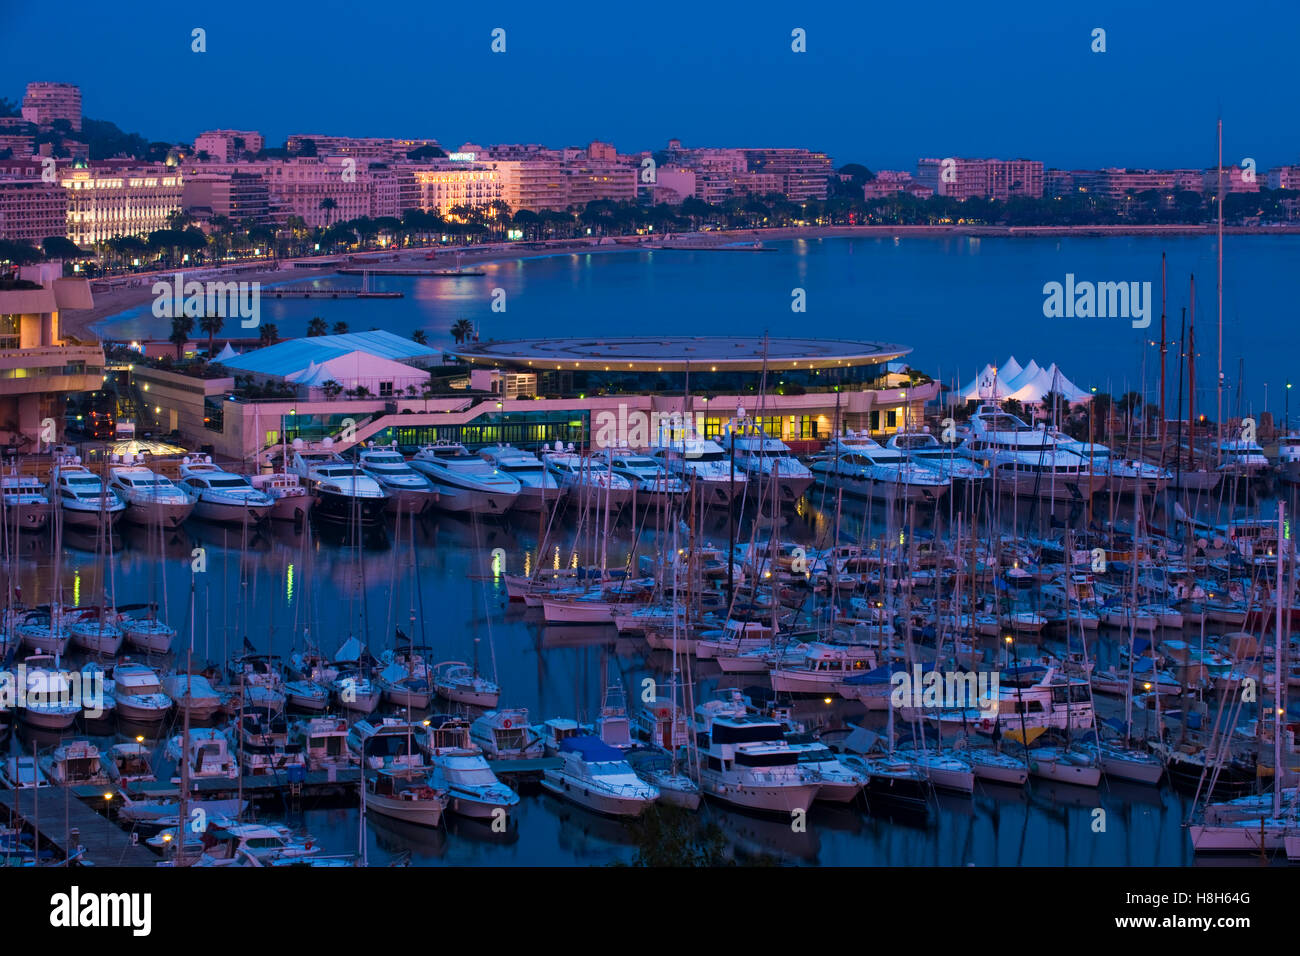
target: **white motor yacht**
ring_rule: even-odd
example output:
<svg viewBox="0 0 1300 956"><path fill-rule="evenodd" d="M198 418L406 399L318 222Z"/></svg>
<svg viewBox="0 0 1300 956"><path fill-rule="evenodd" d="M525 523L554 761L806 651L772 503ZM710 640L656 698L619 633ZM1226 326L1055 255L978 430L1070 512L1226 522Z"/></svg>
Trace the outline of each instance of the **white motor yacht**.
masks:
<svg viewBox="0 0 1300 956"><path fill-rule="evenodd" d="M616 449L610 455L609 466L612 473L625 479L632 488L634 501L641 506L667 505L672 502L681 500L689 489L681 478L668 474L662 462L655 458L626 449Z"/></svg>
<svg viewBox="0 0 1300 956"><path fill-rule="evenodd" d="M965 439L958 449L958 453L981 464L991 472L995 485L1002 493L1021 497L1080 502L1106 489L1107 481L1105 473L1093 473L1085 459L1060 445L1044 426L1031 426L994 404L984 404L972 415Z"/></svg>
<svg viewBox="0 0 1300 956"><path fill-rule="evenodd" d="M66 456L57 460L53 470L52 497L59 506L64 526L96 528L105 523L114 524L125 514L127 506L112 488L106 488L100 477L82 464L80 457Z"/></svg>
<svg viewBox="0 0 1300 956"><path fill-rule="evenodd" d="M269 516L272 520L281 520L302 523L306 518L313 502L300 476L289 472L280 471L254 475L249 478L253 488L271 498L273 503Z"/></svg>
<svg viewBox="0 0 1300 956"><path fill-rule="evenodd" d="M664 435L662 443L651 447L651 455L662 462L667 472L689 483L696 482L697 492L705 505L727 507L739 502L748 488L749 474L737 463L733 469L730 453L715 441L699 438L672 441Z"/></svg>
<svg viewBox="0 0 1300 956"><path fill-rule="evenodd" d="M513 811L520 799L517 793L498 779L485 758L481 749L471 741L469 722L463 718L449 715L433 715L426 721L428 735L421 745L432 767L430 778L431 785L448 793L451 812L479 820L497 820Z"/></svg>
<svg viewBox="0 0 1300 956"><path fill-rule="evenodd" d="M471 455L462 444L440 442L423 446L410 463L411 467L426 477L438 493L436 508L455 513L500 515L511 509L522 492L521 480L476 455Z"/></svg>
<svg viewBox="0 0 1300 956"><path fill-rule="evenodd" d="M3 498L6 517L6 525L15 526L21 531L40 531L46 527L52 508L46 488L36 476L11 474L0 477L0 494Z"/></svg>
<svg viewBox="0 0 1300 956"><path fill-rule="evenodd" d="M449 701L487 708L495 708L499 701L500 689L497 684L479 674L477 668L463 662L452 661L440 663L434 667L432 673L432 684L438 695Z"/></svg>
<svg viewBox="0 0 1300 956"><path fill-rule="evenodd" d="M544 755L544 740L528 723L528 711L523 708L491 710L475 719L471 725L471 740L482 749L488 759L534 759Z"/></svg>
<svg viewBox="0 0 1300 956"><path fill-rule="evenodd" d="M152 668L140 663L125 662L113 666L107 688L121 717L135 723L158 723L164 720L173 705L173 699L164 692L157 674Z"/></svg>
<svg viewBox="0 0 1300 956"><path fill-rule="evenodd" d="M189 488L176 484L166 477L156 473L145 465L143 455L123 458L114 453L109 469L109 485L126 504L125 520L149 527L175 528L184 522L194 510L198 496Z"/></svg>
<svg viewBox="0 0 1300 956"><path fill-rule="evenodd" d="M631 482L623 475L612 472L604 458L599 456L583 456L575 453L570 445L567 451L553 451L544 453L543 460L547 469L554 477L571 501L576 498L580 505L595 509L601 514L607 506L611 521L616 520L624 508L631 504L634 492Z"/></svg>
<svg viewBox="0 0 1300 956"><path fill-rule="evenodd" d="M908 461L901 452L881 446L867 435L855 435L851 431L830 441L823 452L812 459L811 469L816 481L830 490L843 490L845 494L891 504L936 501L950 490L951 480L930 468Z"/></svg>
<svg viewBox="0 0 1300 956"><path fill-rule="evenodd" d="M499 445L481 449L479 455L502 474L515 478L520 484L520 492L513 505L513 510L521 512L536 512L552 507L568 492L547 469L542 461L533 453L507 445Z"/></svg>
<svg viewBox="0 0 1300 956"><path fill-rule="evenodd" d="M384 486L366 471L360 462L346 460L332 451L334 441L326 437L318 449L307 449L298 439L290 472L298 475L307 486L314 501L311 513L321 519L347 525L355 524L374 525L382 522L390 497Z"/></svg>
<svg viewBox="0 0 1300 956"><path fill-rule="evenodd" d="M941 444L926 426L919 430L902 430L890 437L885 447L902 453L907 461L930 469L954 482L982 483L987 481L990 476L988 469L966 457L957 453L957 443Z"/></svg>
<svg viewBox="0 0 1300 956"><path fill-rule="evenodd" d="M173 699L181 711L188 710L192 720L207 720L213 717L222 706L223 696L215 690L207 679L200 675L179 673L164 677L162 683L164 692Z"/></svg>
<svg viewBox="0 0 1300 956"><path fill-rule="evenodd" d="M371 443L358 453L358 462L363 472L381 485L387 495L386 508L391 513L422 515L436 504L438 494L431 481L412 467L398 450L396 440L388 446L377 446Z"/></svg>
<svg viewBox="0 0 1300 956"><path fill-rule="evenodd" d="M268 517L275 503L274 499L264 492L256 489L245 476L226 471L214 463L209 455L194 455L183 458L180 470L182 481L198 496L193 513L195 517L219 523L256 524Z"/></svg>
<svg viewBox="0 0 1300 956"><path fill-rule="evenodd" d="M561 742L558 754L561 765L545 769L541 784L549 792L596 812L613 816L637 816L660 797L659 789L638 777L621 752L592 736L581 735L568 738Z"/></svg>
<svg viewBox="0 0 1300 956"><path fill-rule="evenodd" d="M813 483L814 478L810 469L796 458L786 444L778 438L769 437L758 425L747 423L737 428L733 439L729 431L724 434L719 442L729 450L734 447L736 467L743 470L750 480L759 482L765 489L770 482L775 482L780 501L789 503L799 500Z"/></svg>
<svg viewBox="0 0 1300 956"><path fill-rule="evenodd" d="M699 785L705 795L747 809L787 814L795 810L809 810L821 784L798 764L798 753L785 741L783 728L777 720L749 713L744 701L734 695L708 701L696 708L697 726L704 734L700 756Z"/></svg>
<svg viewBox="0 0 1300 956"><path fill-rule="evenodd" d="M164 752L164 757L178 763L171 781L179 783L182 778L182 761L188 764L188 776L190 780L215 779L234 780L240 776L240 771L231 749L229 740L223 732L214 728L192 728L188 735L188 742L185 734L177 734L170 739Z"/></svg>

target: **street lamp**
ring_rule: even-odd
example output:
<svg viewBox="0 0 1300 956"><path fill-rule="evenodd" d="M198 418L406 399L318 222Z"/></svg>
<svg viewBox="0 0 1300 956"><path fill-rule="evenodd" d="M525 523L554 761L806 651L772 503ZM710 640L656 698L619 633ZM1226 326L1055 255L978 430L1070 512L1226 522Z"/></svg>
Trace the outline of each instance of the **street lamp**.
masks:
<svg viewBox="0 0 1300 956"><path fill-rule="evenodd" d="M1285 416L1284 431L1289 433L1289 395L1292 387L1292 383L1288 382L1286 383L1285 404Z"/></svg>

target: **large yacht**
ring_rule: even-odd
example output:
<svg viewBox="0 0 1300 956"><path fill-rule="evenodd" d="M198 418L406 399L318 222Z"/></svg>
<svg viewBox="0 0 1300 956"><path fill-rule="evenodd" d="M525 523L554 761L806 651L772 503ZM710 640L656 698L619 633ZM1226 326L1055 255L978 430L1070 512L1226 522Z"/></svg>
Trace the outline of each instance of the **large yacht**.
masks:
<svg viewBox="0 0 1300 956"><path fill-rule="evenodd" d="M594 736L576 735L562 740L558 746L559 766L546 768L540 785L549 792L596 812L613 816L637 816L660 797L660 791L657 787L641 779L627 762L623 753Z"/></svg>
<svg viewBox="0 0 1300 956"><path fill-rule="evenodd" d="M908 461L933 470L954 482L969 482L982 483L990 477L988 469L964 456L957 454L957 443L942 445L925 426L921 430L899 431L889 439L885 447L902 453Z"/></svg>
<svg viewBox="0 0 1300 956"><path fill-rule="evenodd" d="M748 475L738 462L733 469L730 453L716 442L706 439L685 439L652 447L651 454L663 463L668 472L687 482L695 481L704 504L714 506L730 506L741 499L748 486Z"/></svg>
<svg viewBox="0 0 1300 956"><path fill-rule="evenodd" d="M381 485L388 495L386 507L389 512L420 515L434 506L437 500L437 491L428 478L414 470L399 451L395 441L390 446L376 446L372 444L359 452L358 459L362 471Z"/></svg>
<svg viewBox="0 0 1300 956"><path fill-rule="evenodd" d="M608 505L611 520L616 520L623 508L631 503L633 496L632 483L624 476L611 471L603 457L594 455L583 456L574 452L571 444L567 451L555 451L544 453L543 458L546 467L560 485L571 497L576 496L580 505L602 509Z"/></svg>
<svg viewBox="0 0 1300 956"><path fill-rule="evenodd" d="M410 463L411 467L429 479L438 494L436 507L447 512L499 515L511 509L522 492L521 481L476 455L472 455L460 444L440 442L423 446Z"/></svg>
<svg viewBox="0 0 1300 956"><path fill-rule="evenodd" d="M300 476L307 485L315 501L312 511L317 517L346 524L375 524L381 522L388 505L388 494L378 481L365 472L359 463L346 461L330 450L332 442L327 438L322 449L297 448L290 471Z"/></svg>
<svg viewBox="0 0 1300 956"><path fill-rule="evenodd" d="M480 450L479 455L501 473L513 477L519 481L521 488L512 508L516 511L537 512L554 506L566 491L538 457L530 452L507 445L498 445Z"/></svg>
<svg viewBox="0 0 1300 956"><path fill-rule="evenodd" d="M609 466L613 474L625 478L632 488L636 502L642 506L667 504L681 499L688 489L686 484L678 477L669 475L661 461L644 454L624 448L612 450L609 460Z"/></svg>
<svg viewBox="0 0 1300 956"><path fill-rule="evenodd" d="M98 528L104 523L112 524L117 522L126 511L126 505L112 488L106 488L100 477L81 463L80 457L73 456L59 459L53 468L52 497L56 499L60 509L63 523L68 526Z"/></svg>
<svg viewBox="0 0 1300 956"><path fill-rule="evenodd" d="M990 469L997 487L1005 494L1063 501L1083 501L1106 488L1106 476L1091 471L1086 460L1059 445L1045 427L1033 427L994 404L982 404L971 417L967 436L957 452Z"/></svg>
<svg viewBox="0 0 1300 956"><path fill-rule="evenodd" d="M146 526L178 527L195 509L197 495L190 489L176 484L145 466L143 456L122 460L115 454L109 469L109 485L126 503L126 520Z"/></svg>
<svg viewBox="0 0 1300 956"><path fill-rule="evenodd" d="M40 531L46 527L52 509L49 497L39 478L30 475L12 474L0 477L0 493L3 497L7 525L22 531Z"/></svg>
<svg viewBox="0 0 1300 956"><path fill-rule="evenodd" d="M225 523L258 523L267 518L274 504L274 499L265 493L255 489L246 477L226 471L214 463L209 455L192 455L183 459L180 468L181 481L197 494L198 499L193 512L196 517L211 521Z"/></svg>
<svg viewBox="0 0 1300 956"><path fill-rule="evenodd" d="M848 432L832 439L821 454L814 457L811 468L816 480L830 490L842 490L847 494L894 504L937 500L950 490L951 480L931 469L909 461L900 450L884 448L867 435Z"/></svg>
<svg viewBox="0 0 1300 956"><path fill-rule="evenodd" d="M433 715L426 721L428 734L421 745L432 767L430 782L436 789L446 790L449 795L451 811L474 819L495 820L511 812L520 800L517 793L498 779L478 746L470 739L470 724L465 718L448 715Z"/></svg>
<svg viewBox="0 0 1300 956"><path fill-rule="evenodd" d="M750 479L760 483L765 489L772 480L776 483L778 496L782 502L797 502L814 482L812 471L794 456L788 446L779 439L770 437L758 426L749 424L738 427L733 438L724 434L723 442L734 448L736 467L743 470Z"/></svg>
<svg viewBox="0 0 1300 956"><path fill-rule="evenodd" d="M788 814L795 810L809 810L820 788L819 783L799 765L799 753L785 740L783 727L777 720L750 713L743 699L733 694L705 702L696 708L700 755L699 785L706 795L743 808Z"/></svg>
<svg viewBox="0 0 1300 956"><path fill-rule="evenodd" d="M1143 495L1152 495L1164 491L1173 479L1173 472L1158 465L1136 459L1116 458L1109 447L1103 444L1079 441L1054 429L1051 433L1059 448L1076 454L1094 474L1105 477L1107 490L1111 490L1119 494L1132 494L1140 491Z"/></svg>
<svg viewBox="0 0 1300 956"><path fill-rule="evenodd" d="M449 792L432 786L429 777L432 769L421 748L428 735L423 724L384 718L375 722L363 719L354 723L348 734L348 745L361 759L363 773L366 777L364 798L366 810L409 823L433 827L438 826L450 801Z"/></svg>

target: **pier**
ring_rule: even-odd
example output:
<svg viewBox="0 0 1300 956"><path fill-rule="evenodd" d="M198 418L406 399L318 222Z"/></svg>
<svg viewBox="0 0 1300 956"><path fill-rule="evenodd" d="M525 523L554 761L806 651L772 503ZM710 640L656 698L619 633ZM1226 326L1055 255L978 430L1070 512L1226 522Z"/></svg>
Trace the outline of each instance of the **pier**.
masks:
<svg viewBox="0 0 1300 956"><path fill-rule="evenodd" d="M210 799L222 799L236 797L242 792L245 799L256 801L284 795L295 797L316 797L355 794L361 780L359 768L333 770L317 770L298 775L292 779L288 773L251 775L246 775L241 779L213 778L191 780L190 797ZM171 781L149 781L132 784L121 789L132 799L180 797L180 787ZM83 787L73 790L81 798L93 797L99 790Z"/></svg>
<svg viewBox="0 0 1300 956"><path fill-rule="evenodd" d="M337 270L337 274L346 275L393 276L420 277L479 277L487 275L485 271L433 269L404 268L383 269L348 267Z"/></svg>
<svg viewBox="0 0 1300 956"><path fill-rule="evenodd" d="M83 788L43 787L38 790L0 791L0 814L38 835L40 842L53 846L64 860L81 850L84 860L103 866L155 866L160 858L143 844L132 841L131 835L105 816L94 811L83 802L78 791L90 789L93 797L104 803L103 795L112 788Z"/></svg>
<svg viewBox="0 0 1300 956"><path fill-rule="evenodd" d="M349 289L283 288L272 288L263 291L263 295L274 298L335 299L346 298L369 299L399 299L404 298L404 293L398 291L384 292Z"/></svg>

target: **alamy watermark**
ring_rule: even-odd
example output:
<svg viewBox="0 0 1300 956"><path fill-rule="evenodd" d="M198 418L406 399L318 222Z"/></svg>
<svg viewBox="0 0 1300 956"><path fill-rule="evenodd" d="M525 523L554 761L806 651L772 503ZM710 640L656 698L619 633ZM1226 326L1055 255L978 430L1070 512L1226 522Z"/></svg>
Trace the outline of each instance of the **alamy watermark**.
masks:
<svg viewBox="0 0 1300 956"><path fill-rule="evenodd" d="M1049 318L1131 318L1133 328L1146 328L1151 324L1152 282L1108 282L1076 281L1074 274L1067 272L1064 283L1050 281L1043 286L1044 301L1042 314Z"/></svg>
<svg viewBox="0 0 1300 956"><path fill-rule="evenodd" d="M705 418L702 412L684 413L679 411L646 413L639 410L630 410L625 403L620 403L617 410L607 409L595 412L593 446L600 449L643 448L653 445L674 449L680 448L685 458L698 458L704 453L703 444L705 440Z"/></svg>
<svg viewBox="0 0 1300 956"><path fill-rule="evenodd" d="M241 319L241 328L254 328L260 324L260 304L261 282L184 281L183 273L177 273L172 282L158 281L151 287L155 298L152 309L154 317L168 319L184 316L199 318L209 315Z"/></svg>
<svg viewBox="0 0 1300 956"><path fill-rule="evenodd" d="M26 664L20 664L13 670L0 670L0 710L74 707L82 709L86 717L96 719L105 713L104 675L101 670L81 671L68 671L39 668L28 668Z"/></svg>
<svg viewBox="0 0 1300 956"><path fill-rule="evenodd" d="M938 709L942 710L978 709L985 718L991 719L998 714L1000 678L998 672L924 671L918 663L910 671L899 671L892 675L891 705L896 708Z"/></svg>

